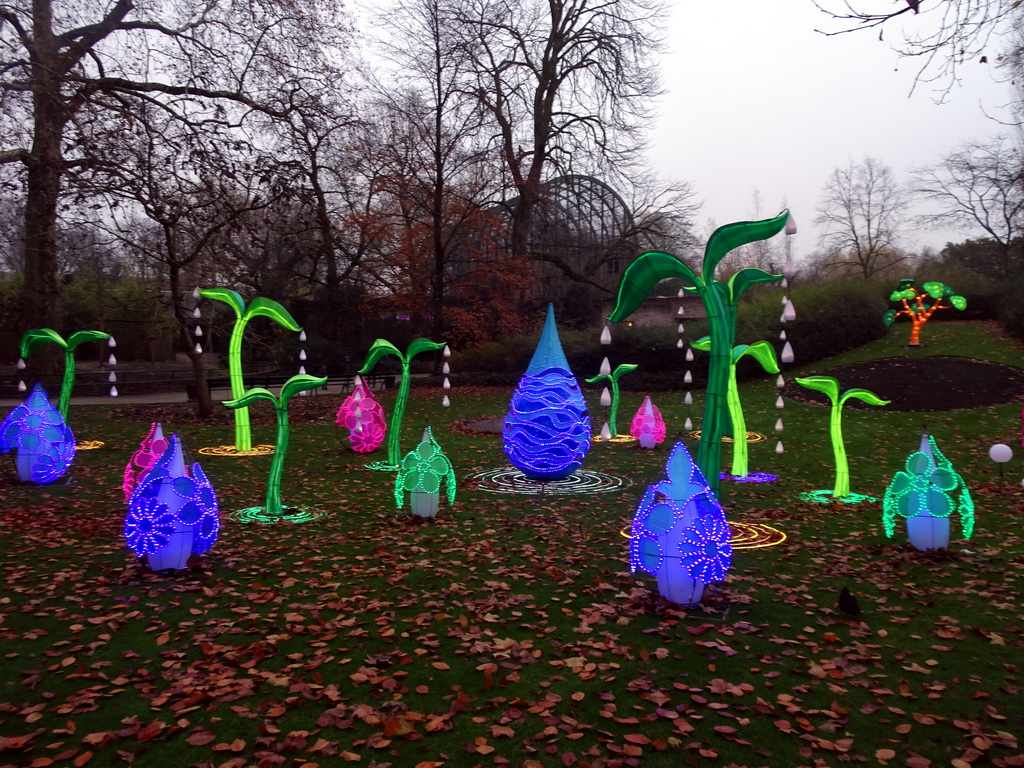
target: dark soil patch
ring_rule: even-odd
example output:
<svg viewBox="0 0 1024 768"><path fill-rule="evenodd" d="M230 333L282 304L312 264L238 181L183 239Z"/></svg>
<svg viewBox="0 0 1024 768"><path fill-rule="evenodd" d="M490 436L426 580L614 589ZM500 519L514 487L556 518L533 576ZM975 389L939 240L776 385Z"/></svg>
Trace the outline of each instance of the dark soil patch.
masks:
<svg viewBox="0 0 1024 768"><path fill-rule="evenodd" d="M851 388L864 388L891 402L887 409L899 411L946 411L982 407L1024 400L1024 370L996 363L955 356L936 356L932 357L899 357L878 359L841 366L817 373L838 379L841 392ZM800 401L829 404L824 394L803 387L789 380L782 391L784 395ZM844 407L868 409L874 407L852 398L845 402Z"/></svg>

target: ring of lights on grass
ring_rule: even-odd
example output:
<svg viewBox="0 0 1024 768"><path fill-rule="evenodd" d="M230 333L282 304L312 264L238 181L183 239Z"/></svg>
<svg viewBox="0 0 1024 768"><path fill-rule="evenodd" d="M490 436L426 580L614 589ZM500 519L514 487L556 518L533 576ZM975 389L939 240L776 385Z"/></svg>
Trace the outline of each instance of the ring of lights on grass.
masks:
<svg viewBox="0 0 1024 768"><path fill-rule="evenodd" d="M91 440L76 441L76 450L78 451L99 449L105 445L105 441Z"/></svg>
<svg viewBox="0 0 1024 768"><path fill-rule="evenodd" d="M575 495L605 493L618 491L633 484L630 480L608 474L582 469L563 479L539 482L527 478L523 472L511 467L480 472L469 476L467 480L477 482L480 490L497 493L533 495Z"/></svg>
<svg viewBox="0 0 1024 768"><path fill-rule="evenodd" d="M768 438L764 435L760 433L748 431L746 432L747 442L752 443L766 441ZM694 430L687 433L687 436L692 439L699 440L703 430ZM728 436L722 436L722 443L732 443L733 439Z"/></svg>
<svg viewBox="0 0 1024 768"><path fill-rule="evenodd" d="M846 504L855 504L878 501L877 497L867 495L852 493L846 496L840 497L833 496L833 491L828 489L815 490L817 491L806 492L799 495L800 500L815 503L827 503L840 502Z"/></svg>
<svg viewBox="0 0 1024 768"><path fill-rule="evenodd" d="M600 433L598 433L592 436L592 442L597 443L633 443L637 442L637 438L627 434L620 434L607 440L602 440Z"/></svg>
<svg viewBox="0 0 1024 768"><path fill-rule="evenodd" d="M745 523L729 522L730 536L729 543L733 549L747 549L766 548L779 545L787 539L787 535L782 531L771 526L759 523ZM631 538L628 527L620 530L620 535L627 539Z"/></svg>
<svg viewBox="0 0 1024 768"><path fill-rule="evenodd" d="M198 453L203 455L223 457L233 457L244 458L257 456L272 455L275 451L275 445L265 444L254 445L249 451L240 451L232 444L225 444L225 445L206 447L198 449Z"/></svg>
<svg viewBox="0 0 1024 768"><path fill-rule="evenodd" d="M770 473L759 473L753 472L746 475L732 475L724 472L720 474L720 479L733 481L736 482L761 483L774 482L778 476Z"/></svg>
<svg viewBox="0 0 1024 768"><path fill-rule="evenodd" d="M300 524L316 520L326 515L326 511L301 507L286 507L284 516L268 515L264 506L245 508L228 514L228 518L234 521L247 524L271 525L282 522L296 524Z"/></svg>

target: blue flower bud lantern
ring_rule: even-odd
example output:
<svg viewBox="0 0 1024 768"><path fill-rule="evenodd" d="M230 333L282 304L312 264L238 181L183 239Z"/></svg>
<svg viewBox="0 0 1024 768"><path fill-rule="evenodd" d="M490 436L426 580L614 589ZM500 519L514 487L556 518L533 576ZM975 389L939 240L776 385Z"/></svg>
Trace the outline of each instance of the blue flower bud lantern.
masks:
<svg viewBox="0 0 1024 768"><path fill-rule="evenodd" d="M16 454L15 463L19 481L42 484L54 482L67 472L73 461L76 448L75 438L58 410L49 400L42 386L36 382L25 402L15 407L0 425L0 452L7 453L13 450Z"/></svg>
<svg viewBox="0 0 1024 768"><path fill-rule="evenodd" d="M975 522L973 501L964 481L938 447L933 437L924 432L918 449L906 459L905 470L896 473L887 489L883 502L883 526L887 537L892 538L895 532L896 514L906 517L909 542L915 548L922 551L948 548L950 536L950 516L957 510L964 537L970 539Z"/></svg>
<svg viewBox="0 0 1024 768"><path fill-rule="evenodd" d="M682 442L677 442L670 455L666 467L667 478L648 487L633 519L630 543L630 568L632 572L642 570L656 577L659 594L669 601L683 605L691 605L700 602L705 584L723 579L731 564L730 531L720 504Z"/></svg>
<svg viewBox="0 0 1024 768"><path fill-rule="evenodd" d="M555 322L553 306L549 305L542 335L526 372L517 386L504 421L503 448L511 463L529 479L537 481L560 480L570 476L581 466L590 446L591 426L586 404L577 380L571 371L561 346Z"/></svg>
<svg viewBox="0 0 1024 768"><path fill-rule="evenodd" d="M395 489L395 498L398 508L402 509L404 503L405 491L409 493L411 513L420 517L435 517L439 508L440 492L442 482L446 483L446 492L449 505L453 504L456 496L456 480L452 464L433 437L431 429L428 425L424 431L421 443L406 455L399 466Z"/></svg>
<svg viewBox="0 0 1024 768"><path fill-rule="evenodd" d="M124 534L128 547L139 557L146 555L151 570L180 569L186 567L190 554L202 554L212 548L218 536L220 523L217 502L212 486L198 463L186 466L180 439L172 433L166 450L141 479L131 495L124 526Z"/></svg>

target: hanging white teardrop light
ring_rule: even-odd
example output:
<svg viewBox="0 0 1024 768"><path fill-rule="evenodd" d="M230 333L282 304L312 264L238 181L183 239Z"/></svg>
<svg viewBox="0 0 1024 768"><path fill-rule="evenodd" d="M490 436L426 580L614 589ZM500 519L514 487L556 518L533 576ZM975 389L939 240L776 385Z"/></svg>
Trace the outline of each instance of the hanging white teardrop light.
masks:
<svg viewBox="0 0 1024 768"><path fill-rule="evenodd" d="M793 350L791 344L787 341L785 344L780 358L783 363L790 363L794 362L794 355Z"/></svg>
<svg viewBox="0 0 1024 768"><path fill-rule="evenodd" d="M609 390L606 386L602 391L600 398L600 405L606 407L611 405L612 400L611 395Z"/></svg>
<svg viewBox="0 0 1024 768"><path fill-rule="evenodd" d="M442 368L442 373L446 375L450 373L450 369L449 362L445 361Z"/></svg>
<svg viewBox="0 0 1024 768"><path fill-rule="evenodd" d="M305 361L307 358L307 356L304 349L301 349L298 358L301 361Z"/></svg>
<svg viewBox="0 0 1024 768"><path fill-rule="evenodd" d="M108 365L113 366L117 364L117 361L115 356L112 352L109 356L108 361Z"/></svg>
<svg viewBox="0 0 1024 768"><path fill-rule="evenodd" d="M778 454L783 454L784 452L782 441L781 440L777 442L777 444L774 451Z"/></svg>
<svg viewBox="0 0 1024 768"><path fill-rule="evenodd" d="M112 383L117 381L117 377L115 372L111 371L108 377L108 382Z"/></svg>
<svg viewBox="0 0 1024 768"><path fill-rule="evenodd" d="M203 336L203 332L201 326L197 325L194 329L194 335L197 337L201 337Z"/></svg>
<svg viewBox="0 0 1024 768"><path fill-rule="evenodd" d="M602 345L606 345L611 344L612 338L609 325L605 324L600 337L600 342Z"/></svg>
<svg viewBox="0 0 1024 768"><path fill-rule="evenodd" d="M300 331L299 337L299 341L304 343L307 339L306 333L305 333L304 329Z"/></svg>
<svg viewBox="0 0 1024 768"><path fill-rule="evenodd" d="M108 347L113 348L117 347L116 339L112 336L110 336L107 341Z"/></svg>
<svg viewBox="0 0 1024 768"><path fill-rule="evenodd" d="M676 345L678 349L682 349L685 345L683 339L681 339L681 338L677 340L677 344Z"/></svg>
<svg viewBox="0 0 1024 768"><path fill-rule="evenodd" d="M19 358L17 365L18 370L25 370L27 366L26 362L23 358Z"/></svg>
<svg viewBox="0 0 1024 768"><path fill-rule="evenodd" d="M783 423L780 417L776 422L775 427L775 431L778 432L782 432L783 430Z"/></svg>
<svg viewBox="0 0 1024 768"><path fill-rule="evenodd" d="M685 316L685 311L684 306L680 305L677 312L677 317L681 317Z"/></svg>
<svg viewBox="0 0 1024 768"><path fill-rule="evenodd" d="M784 408L784 403L783 396L779 395L776 402L776 407L780 409Z"/></svg>
<svg viewBox="0 0 1024 768"><path fill-rule="evenodd" d="M449 377L445 377L443 382L442 387L445 390L450 390L451 386L450 382L448 378Z"/></svg>
<svg viewBox="0 0 1024 768"><path fill-rule="evenodd" d="M447 394L445 394L443 398L442 403L443 407L450 407L450 400Z"/></svg>
<svg viewBox="0 0 1024 768"><path fill-rule="evenodd" d="M689 405L693 404L693 399L691 394L688 390L685 395L684 400L684 404Z"/></svg>
<svg viewBox="0 0 1024 768"><path fill-rule="evenodd" d="M599 375L607 376L611 374L611 370L610 363L606 356L602 361L599 371Z"/></svg>
<svg viewBox="0 0 1024 768"><path fill-rule="evenodd" d="M788 301L782 315L783 319L788 322L796 319L795 309L791 301Z"/></svg>
<svg viewBox="0 0 1024 768"><path fill-rule="evenodd" d="M681 335L685 333L685 327L683 321L678 324L677 332Z"/></svg>
<svg viewBox="0 0 1024 768"><path fill-rule="evenodd" d="M786 235L793 235L797 233L797 226L794 218L792 214L788 212L784 231Z"/></svg>
<svg viewBox="0 0 1024 768"><path fill-rule="evenodd" d="M781 388L785 386L785 382L784 377L780 374L779 374L776 381L776 387Z"/></svg>
<svg viewBox="0 0 1024 768"><path fill-rule="evenodd" d="M687 417L684 423L684 428L688 431L692 430L693 426L692 421L690 417Z"/></svg>
<svg viewBox="0 0 1024 768"><path fill-rule="evenodd" d="M779 339L784 341L787 339L787 335L785 330L781 330L783 331L780 331Z"/></svg>
<svg viewBox="0 0 1024 768"><path fill-rule="evenodd" d="M687 384L691 384L693 380L692 374L691 374L690 370L687 370L684 376L684 383Z"/></svg>
<svg viewBox="0 0 1024 768"><path fill-rule="evenodd" d="M694 360L694 355L692 349L693 348L688 348L686 353L685 358L687 362L693 362Z"/></svg>
<svg viewBox="0 0 1024 768"><path fill-rule="evenodd" d="M448 345L446 344L443 350L442 354L444 358L447 358L451 356L451 351Z"/></svg>
<svg viewBox="0 0 1024 768"><path fill-rule="evenodd" d="M19 392L23 392L27 390L27 386L23 380L19 380L18 387Z"/></svg>
<svg viewBox="0 0 1024 768"><path fill-rule="evenodd" d="M200 309L197 305L192 312L192 318L197 319L201 318L201 313Z"/></svg>
<svg viewBox="0 0 1024 768"><path fill-rule="evenodd" d="M682 299L685 295L685 291L681 286L678 291L677 296Z"/></svg>
<svg viewBox="0 0 1024 768"><path fill-rule="evenodd" d="M201 298L200 290L197 285L193 291L192 296L193 294L193 298L197 299Z"/></svg>
<svg viewBox="0 0 1024 768"><path fill-rule="evenodd" d="M600 433L600 440L606 442L611 440L611 433L610 428L608 423L606 422L603 426Z"/></svg>
<svg viewBox="0 0 1024 768"><path fill-rule="evenodd" d="M305 375L307 370L303 367L305 366L300 365L298 373L300 374L298 375Z"/></svg>
<svg viewBox="0 0 1024 768"><path fill-rule="evenodd" d="M194 350L196 354L201 354L203 350L202 349L201 345L198 343L196 343Z"/></svg>
<svg viewBox="0 0 1024 768"><path fill-rule="evenodd" d="M110 397L118 397L118 391L116 387L117 386L112 385L109 393Z"/></svg>

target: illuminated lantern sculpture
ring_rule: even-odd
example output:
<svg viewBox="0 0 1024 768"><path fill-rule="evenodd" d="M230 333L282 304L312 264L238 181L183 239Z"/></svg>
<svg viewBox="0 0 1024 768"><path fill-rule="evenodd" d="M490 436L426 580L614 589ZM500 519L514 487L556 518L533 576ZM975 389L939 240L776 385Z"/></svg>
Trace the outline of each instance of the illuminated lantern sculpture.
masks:
<svg viewBox="0 0 1024 768"><path fill-rule="evenodd" d="M413 514L422 517L435 517L438 510L441 482L445 481L447 497L449 505L454 503L456 492L455 474L452 464L433 437L429 425L424 431L421 443L404 457L399 467L395 488L395 499L399 509L403 508L405 492L410 493L410 507Z"/></svg>
<svg viewBox="0 0 1024 768"><path fill-rule="evenodd" d="M55 343L63 350L65 361L64 375L57 407L66 422L75 376L75 351L82 343L107 340L112 347L115 343L110 335L101 331L79 331L74 333L66 340L55 331L47 328L29 330L23 335L20 345L21 361L18 366L23 367L24 358L32 356L44 343ZM111 355L111 365L116 359ZM111 394L115 394L117 389L112 389Z"/></svg>
<svg viewBox="0 0 1024 768"><path fill-rule="evenodd" d="M19 481L41 484L51 483L64 475L73 461L76 449L74 436L56 407L51 404L42 385L36 382L25 402L13 408L0 426L0 452L7 453L14 450L16 454L15 463Z"/></svg>
<svg viewBox="0 0 1024 768"><path fill-rule="evenodd" d="M581 465L589 449L591 426L586 404L576 379L569 368L557 332L553 307L549 304L544 328L531 362L513 394L503 427L503 448L511 463L529 479L538 481L561 480L573 474Z"/></svg>
<svg viewBox="0 0 1024 768"><path fill-rule="evenodd" d="M642 570L656 577L660 596L683 606L700 602L705 584L723 579L731 564L730 531L720 504L682 442L677 442L666 464L667 479L649 486L635 514L631 529L630 552L630 568L632 572Z"/></svg>
<svg viewBox="0 0 1024 768"><path fill-rule="evenodd" d="M157 422L153 422L148 434L141 442L139 448L132 454L125 469L123 483L123 491L127 503L134 489L146 473L163 454L168 446L168 440L164 437L161 425Z"/></svg>
<svg viewBox="0 0 1024 768"><path fill-rule="evenodd" d="M607 358L605 358L602 372L597 376L584 380L588 383L595 384L603 380L607 381L611 385L610 398L607 404L610 405L609 426L609 433L610 439L618 438L617 423L617 417L619 401L619 380L621 376L637 369L637 364L624 364L617 366L614 371L604 372L610 368L607 364ZM602 396L602 405L606 404Z"/></svg>
<svg viewBox="0 0 1024 768"><path fill-rule="evenodd" d="M659 410L653 403L649 396L645 396L643 403L636 413L631 424L630 434L639 441L641 448L652 449L658 444L664 441L666 434L666 426Z"/></svg>
<svg viewBox="0 0 1024 768"><path fill-rule="evenodd" d="M212 486L198 463L186 467L181 440L175 435L171 435L166 449L141 479L130 496L124 527L124 535L128 548L140 557L146 554L151 570L183 569L192 553L201 554L212 548L218 536L220 524L217 502Z"/></svg>
<svg viewBox="0 0 1024 768"><path fill-rule="evenodd" d="M887 489L883 502L883 524L887 538L894 536L896 515L901 515L907 519L908 536L912 546L921 551L948 548L950 533L950 516L955 509L958 513L964 538L971 538L975 522L973 501L964 481L937 447L933 437L926 433L921 438L919 450L910 455L905 464L905 471L897 472Z"/></svg>
<svg viewBox="0 0 1024 768"><path fill-rule="evenodd" d="M357 375L353 392L348 395L339 407L336 417L338 426L349 430L349 442L354 451L362 453L371 452L380 446L384 439L387 427L383 409L373 396L368 386L364 385L362 378Z"/></svg>
<svg viewBox="0 0 1024 768"><path fill-rule="evenodd" d="M902 303L902 310L889 309L883 317L883 322L888 326L893 324L898 317L906 315L911 321L912 329L908 345L913 346L920 346L920 331L937 310L951 307L963 311L966 307L966 299L962 296L956 295L953 289L937 280L924 283L920 292L914 287L915 279L903 279L889 297L890 301ZM947 300L949 305L942 304L943 300Z"/></svg>

